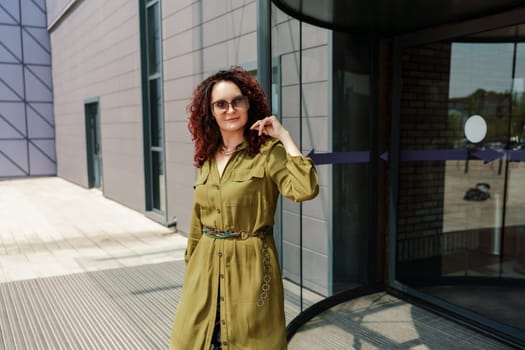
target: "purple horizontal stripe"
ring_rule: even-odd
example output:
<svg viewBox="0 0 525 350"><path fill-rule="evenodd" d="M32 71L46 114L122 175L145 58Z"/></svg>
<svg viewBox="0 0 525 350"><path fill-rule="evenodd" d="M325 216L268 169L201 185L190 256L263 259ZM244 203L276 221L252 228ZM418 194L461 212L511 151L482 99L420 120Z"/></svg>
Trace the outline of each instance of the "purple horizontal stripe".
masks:
<svg viewBox="0 0 525 350"><path fill-rule="evenodd" d="M418 150L400 151L400 159L404 161L423 161L446 160L466 160L468 156L468 153L466 149L450 149L446 150Z"/></svg>
<svg viewBox="0 0 525 350"><path fill-rule="evenodd" d="M465 160L469 159L469 153L467 149L447 149L443 150L406 150L400 152L400 160L405 161L426 161ZM360 163L366 163L370 161L370 154L368 151L346 152L316 153L312 150L308 156L311 157L316 165L331 164ZM486 162L490 162L502 158L506 155L509 160L516 161L525 161L525 151L501 151L488 148L473 153L470 155ZM385 152L379 157L386 161L390 158L389 152Z"/></svg>
<svg viewBox="0 0 525 350"><path fill-rule="evenodd" d="M312 159L316 165L329 164L355 163L366 163L370 161L370 156L368 151L350 152L342 152L320 153L315 153L312 151L309 155Z"/></svg>
<svg viewBox="0 0 525 350"><path fill-rule="evenodd" d="M508 151L508 154L509 160L514 161L525 161L525 151Z"/></svg>
<svg viewBox="0 0 525 350"><path fill-rule="evenodd" d="M473 153L474 156L486 162L490 162L501 158L506 154L501 151L497 151L493 149L487 148L489 149L484 149Z"/></svg>

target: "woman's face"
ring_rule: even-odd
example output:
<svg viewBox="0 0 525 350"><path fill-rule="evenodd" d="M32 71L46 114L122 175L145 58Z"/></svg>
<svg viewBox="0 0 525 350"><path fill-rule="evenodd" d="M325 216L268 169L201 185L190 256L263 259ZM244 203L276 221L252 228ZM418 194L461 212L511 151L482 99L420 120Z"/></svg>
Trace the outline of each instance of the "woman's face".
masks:
<svg viewBox="0 0 525 350"><path fill-rule="evenodd" d="M228 81L220 81L213 86L211 94L211 111L222 133L243 132L245 126L248 121L248 113L249 105L248 98L242 95L242 93L238 86L232 82Z"/></svg>

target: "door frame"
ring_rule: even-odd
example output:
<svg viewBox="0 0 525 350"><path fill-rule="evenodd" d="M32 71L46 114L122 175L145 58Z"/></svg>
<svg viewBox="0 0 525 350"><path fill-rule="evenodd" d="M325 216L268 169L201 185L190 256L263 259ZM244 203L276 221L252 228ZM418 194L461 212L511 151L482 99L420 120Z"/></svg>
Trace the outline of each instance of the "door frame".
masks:
<svg viewBox="0 0 525 350"><path fill-rule="evenodd" d="M84 112L85 128L86 150L87 170L88 188L103 188L102 164L103 164L101 152L100 118L100 97L95 97L84 100ZM95 146L92 141L90 133L91 126L90 125L90 121L93 117L88 110L88 105L96 105L96 109L97 111L95 116L95 127L96 137L99 141L100 166L99 169L98 174L95 173L95 166L93 158L95 150ZM98 175L98 185L97 182L97 177Z"/></svg>

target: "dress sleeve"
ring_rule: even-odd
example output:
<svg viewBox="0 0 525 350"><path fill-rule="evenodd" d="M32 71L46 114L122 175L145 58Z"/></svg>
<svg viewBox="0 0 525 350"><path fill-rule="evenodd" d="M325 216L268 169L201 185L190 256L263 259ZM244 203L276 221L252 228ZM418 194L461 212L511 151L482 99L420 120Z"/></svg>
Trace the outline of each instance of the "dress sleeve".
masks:
<svg viewBox="0 0 525 350"><path fill-rule="evenodd" d="M288 155L281 142L277 141L272 144L269 152L266 164L266 170L269 175L277 186L281 194L285 197L297 202L313 199L319 192L317 173L313 161L309 158L301 155L297 156L292 156Z"/></svg>

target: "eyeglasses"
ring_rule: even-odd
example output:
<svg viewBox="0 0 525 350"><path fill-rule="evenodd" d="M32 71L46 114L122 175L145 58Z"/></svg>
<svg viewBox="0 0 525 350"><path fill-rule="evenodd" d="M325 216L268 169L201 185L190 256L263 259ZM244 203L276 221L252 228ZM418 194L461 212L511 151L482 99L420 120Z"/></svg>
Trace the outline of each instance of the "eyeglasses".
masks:
<svg viewBox="0 0 525 350"><path fill-rule="evenodd" d="M247 96L237 96L230 102L229 102L225 100L220 100L212 103L211 105L214 112L219 114L222 113L226 113L229 109L230 104L234 110L247 110L249 107L249 100Z"/></svg>

